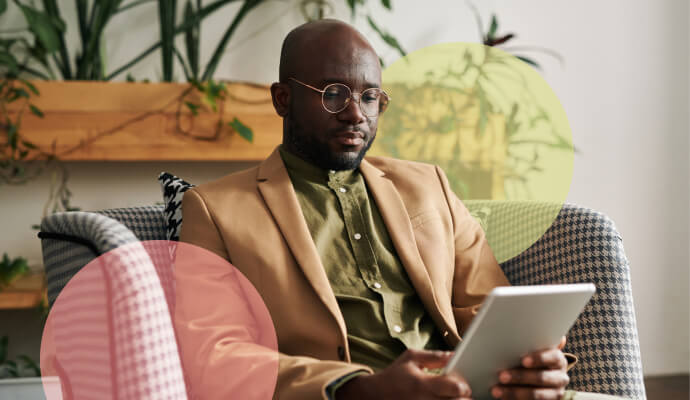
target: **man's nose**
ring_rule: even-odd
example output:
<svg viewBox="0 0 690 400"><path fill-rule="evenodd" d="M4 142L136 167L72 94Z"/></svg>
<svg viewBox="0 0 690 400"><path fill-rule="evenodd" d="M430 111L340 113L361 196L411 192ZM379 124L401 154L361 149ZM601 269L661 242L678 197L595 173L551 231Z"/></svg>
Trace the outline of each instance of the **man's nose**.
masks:
<svg viewBox="0 0 690 400"><path fill-rule="evenodd" d="M349 122L353 125L357 125L362 123L366 120L366 116L362 112L359 102L352 97L346 107L337 115L338 119Z"/></svg>

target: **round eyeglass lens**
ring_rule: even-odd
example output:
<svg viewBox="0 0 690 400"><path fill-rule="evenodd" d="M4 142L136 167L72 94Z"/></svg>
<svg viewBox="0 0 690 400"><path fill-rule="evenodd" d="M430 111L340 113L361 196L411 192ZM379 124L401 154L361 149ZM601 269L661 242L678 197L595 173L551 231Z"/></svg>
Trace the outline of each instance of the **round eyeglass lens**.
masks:
<svg viewBox="0 0 690 400"><path fill-rule="evenodd" d="M328 85L324 90L322 97L322 103L326 110L332 113L338 113L346 108L351 98L352 94L348 86L336 83ZM368 116L376 116L386 110L388 102L388 97L380 88L371 88L363 91L359 97L359 105L362 113Z"/></svg>
<svg viewBox="0 0 690 400"><path fill-rule="evenodd" d="M346 86L342 84L329 84L324 90L322 98L324 107L331 113L336 113L342 111L346 107L351 95L350 89Z"/></svg>

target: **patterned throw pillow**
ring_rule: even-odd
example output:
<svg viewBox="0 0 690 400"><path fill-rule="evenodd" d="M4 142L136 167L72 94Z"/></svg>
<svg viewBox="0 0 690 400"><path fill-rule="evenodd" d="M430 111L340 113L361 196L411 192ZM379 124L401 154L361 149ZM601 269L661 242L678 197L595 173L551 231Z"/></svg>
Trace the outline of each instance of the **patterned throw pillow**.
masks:
<svg viewBox="0 0 690 400"><path fill-rule="evenodd" d="M185 191L195 186L172 174L164 172L159 175L158 180L161 186L165 205L164 213L167 220L167 230L166 235L168 240L179 241L179 237L182 224L182 200Z"/></svg>

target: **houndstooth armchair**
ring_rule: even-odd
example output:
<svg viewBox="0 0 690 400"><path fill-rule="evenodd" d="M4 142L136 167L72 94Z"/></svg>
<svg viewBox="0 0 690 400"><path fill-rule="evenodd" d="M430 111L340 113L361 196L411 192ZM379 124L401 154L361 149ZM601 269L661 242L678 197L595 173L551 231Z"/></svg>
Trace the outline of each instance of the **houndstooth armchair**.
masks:
<svg viewBox="0 0 690 400"><path fill-rule="evenodd" d="M611 220L599 212L573 205L558 206L556 219L539 240L522 253L500 264L513 285L595 282L597 292L569 332L565 351L576 354L580 361L570 372L571 381L568 389L617 395L633 399L645 399L638 338L631 291L629 265L623 250L622 240ZM140 241L166 239L166 221L162 205L106 210L95 213L75 212L55 214L43 219L40 235L47 278L49 303L53 304L67 282L85 265L96 257L116 248ZM150 284L144 286L150 293L137 293L144 300L162 305L146 315L119 316L148 325L140 329L156 329L163 339L148 363L138 370L144 371L149 386L138 387L136 393L154 393L162 387L167 387L166 398L186 398L179 357L171 356L176 350L168 306L171 306L172 281L169 271L156 269L156 263L144 260L135 265L123 265L116 271L123 283L130 279L146 279ZM498 236L510 237L535 218L554 210L554 205L534 202L466 201L468 208L480 215L493 249ZM122 312L137 313L138 307L123 308ZM138 397L129 392L129 398Z"/></svg>

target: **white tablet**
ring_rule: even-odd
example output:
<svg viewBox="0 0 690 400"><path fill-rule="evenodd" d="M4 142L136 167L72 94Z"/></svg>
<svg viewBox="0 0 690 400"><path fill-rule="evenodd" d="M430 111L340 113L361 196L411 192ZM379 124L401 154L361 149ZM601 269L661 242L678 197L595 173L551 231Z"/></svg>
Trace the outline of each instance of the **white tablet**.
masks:
<svg viewBox="0 0 690 400"><path fill-rule="evenodd" d="M499 370L520 366L522 357L531 352L555 346L568 331L595 291L595 286L591 283L577 284L526 286L497 287L487 297L464 335L463 341L459 343L452 358L444 369L444 373L458 373L466 379L472 390L472 396L476 399L491 399L490 388L497 383Z"/></svg>

